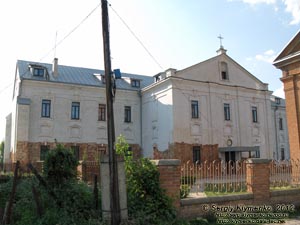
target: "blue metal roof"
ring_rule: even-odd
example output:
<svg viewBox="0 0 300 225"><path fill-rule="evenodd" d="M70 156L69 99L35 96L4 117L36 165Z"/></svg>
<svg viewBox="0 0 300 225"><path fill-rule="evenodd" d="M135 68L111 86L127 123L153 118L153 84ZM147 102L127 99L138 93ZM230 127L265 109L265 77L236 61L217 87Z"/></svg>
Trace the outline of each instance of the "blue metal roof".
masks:
<svg viewBox="0 0 300 225"><path fill-rule="evenodd" d="M58 65L58 76L53 76L52 71L52 64L27 61L21 60L17 60L17 68L19 72L20 79L25 79L42 81L51 82L71 84L90 86L106 87L104 83L95 76L95 74L101 75L100 74L104 75L104 70L93 69L87 68ZM122 79L117 79L116 82L117 89L135 90L139 90L152 84L153 82L153 77L142 75L133 74L127 73L122 73ZM36 67L45 68L46 72L45 76L34 76L29 67ZM140 80L140 86L139 88L131 86L130 82L126 81L126 78L135 79Z"/></svg>

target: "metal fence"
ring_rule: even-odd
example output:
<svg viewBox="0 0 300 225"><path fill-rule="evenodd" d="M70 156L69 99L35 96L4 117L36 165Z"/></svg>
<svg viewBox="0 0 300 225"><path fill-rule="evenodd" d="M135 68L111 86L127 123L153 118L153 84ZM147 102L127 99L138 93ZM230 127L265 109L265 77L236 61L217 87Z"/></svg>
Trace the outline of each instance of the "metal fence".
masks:
<svg viewBox="0 0 300 225"><path fill-rule="evenodd" d="M298 160L285 160L279 161L273 160L270 164L270 187L273 188L297 187L299 187L300 185L300 161Z"/></svg>
<svg viewBox="0 0 300 225"><path fill-rule="evenodd" d="M227 162L223 161L212 161L214 162L194 163L188 162L181 167L181 193L182 197L197 195L200 195L205 192L220 192L224 193L229 192L240 192L246 190L246 166L245 161L231 161Z"/></svg>
<svg viewBox="0 0 300 225"><path fill-rule="evenodd" d="M204 194L204 192L227 193L242 192L246 191L247 187L246 180L246 160L242 161L231 161L227 162L223 161L219 161L196 163L188 162L181 166L181 197L187 197L200 196ZM274 160L270 162L270 188L273 189L300 187L300 160L288 160L278 161Z"/></svg>

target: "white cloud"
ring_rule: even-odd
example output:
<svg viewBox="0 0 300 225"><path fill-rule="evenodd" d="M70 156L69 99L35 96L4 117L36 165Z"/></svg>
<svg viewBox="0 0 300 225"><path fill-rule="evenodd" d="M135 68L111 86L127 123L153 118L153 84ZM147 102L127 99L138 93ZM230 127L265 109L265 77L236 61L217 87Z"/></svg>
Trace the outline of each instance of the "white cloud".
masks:
<svg viewBox="0 0 300 225"><path fill-rule="evenodd" d="M259 54L255 56L256 61L257 60L266 62L271 63L273 62L276 56L274 50L271 49L266 51L262 54Z"/></svg>
<svg viewBox="0 0 300 225"><path fill-rule="evenodd" d="M280 88L276 89L273 93L273 95L277 96L278 97L286 99L285 98L284 88L282 85Z"/></svg>
<svg viewBox="0 0 300 225"><path fill-rule="evenodd" d="M292 14L293 20L289 23L293 25L298 24L300 23L300 1L298 0L282 0L285 5L286 5L286 9L284 9L288 12Z"/></svg>
<svg viewBox="0 0 300 225"><path fill-rule="evenodd" d="M275 4L276 2L276 0L243 0L244 3L247 3L252 5L262 3L271 4Z"/></svg>
<svg viewBox="0 0 300 225"><path fill-rule="evenodd" d="M300 0L281 0L285 6L285 11L291 14L293 19L292 20L290 23L292 25L300 24ZM277 4L277 0L237 0L251 5L262 4L274 5L274 11L277 12L279 11L279 7ZM230 0L228 1L232 1L234 0Z"/></svg>

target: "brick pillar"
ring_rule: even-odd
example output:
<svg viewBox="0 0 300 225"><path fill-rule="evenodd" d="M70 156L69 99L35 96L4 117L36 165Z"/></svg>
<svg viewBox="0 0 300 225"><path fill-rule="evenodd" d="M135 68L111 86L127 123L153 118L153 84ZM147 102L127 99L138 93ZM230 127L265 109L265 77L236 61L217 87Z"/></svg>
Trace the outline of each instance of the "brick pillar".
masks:
<svg viewBox="0 0 300 225"><path fill-rule="evenodd" d="M162 159L160 160L152 160L152 161L157 167L160 174L160 184L162 188L166 190L166 194L173 199L173 203L177 210L180 206L180 160L176 159Z"/></svg>
<svg viewBox="0 0 300 225"><path fill-rule="evenodd" d="M299 95L300 95L299 89L300 85L300 74L296 74L298 75L289 76L282 78L281 77L281 81L284 83L284 88L286 100L286 111L288 131L289 136L290 154L290 158L296 160L300 159L300 103L300 99Z"/></svg>
<svg viewBox="0 0 300 225"><path fill-rule="evenodd" d="M246 175L247 191L253 193L255 202L265 202L269 200L270 198L270 169L269 165L271 160L267 159L258 159L254 158L252 159L248 159L246 163Z"/></svg>

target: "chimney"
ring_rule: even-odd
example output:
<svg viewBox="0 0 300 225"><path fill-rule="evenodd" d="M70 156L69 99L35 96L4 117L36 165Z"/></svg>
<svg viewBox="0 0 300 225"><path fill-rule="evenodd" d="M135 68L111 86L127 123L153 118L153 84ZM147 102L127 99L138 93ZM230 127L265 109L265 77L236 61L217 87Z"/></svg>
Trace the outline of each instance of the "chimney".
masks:
<svg viewBox="0 0 300 225"><path fill-rule="evenodd" d="M174 76L176 72L176 69L170 68L165 71L166 75L166 77Z"/></svg>
<svg viewBox="0 0 300 225"><path fill-rule="evenodd" d="M57 77L58 75L58 58L54 58L52 66L52 73L54 77Z"/></svg>

